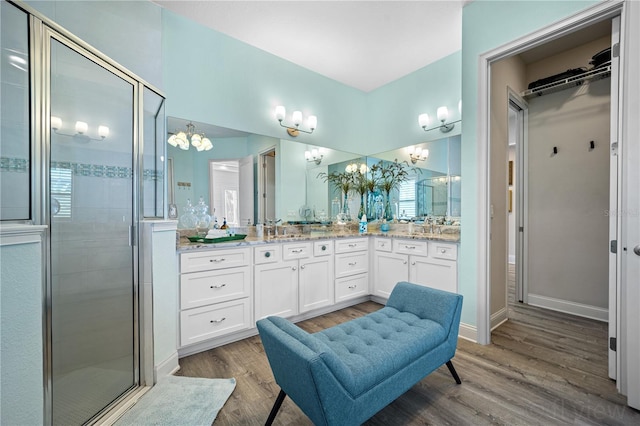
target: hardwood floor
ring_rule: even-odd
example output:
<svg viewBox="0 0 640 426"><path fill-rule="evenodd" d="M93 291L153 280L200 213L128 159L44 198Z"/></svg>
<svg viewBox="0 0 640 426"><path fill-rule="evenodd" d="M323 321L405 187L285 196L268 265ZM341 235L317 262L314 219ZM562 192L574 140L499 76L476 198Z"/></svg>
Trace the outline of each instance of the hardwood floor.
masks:
<svg viewBox="0 0 640 426"><path fill-rule="evenodd" d="M462 385L456 385L445 365L428 376L368 421L366 425L480 425L491 424L514 425L640 425L640 412L626 406L626 398L616 393L615 382L607 378L607 326L603 323L510 302L510 319L492 333L492 344L484 346L460 339L453 362L462 380ZM263 425L280 389L275 384L258 335L244 340L181 359L179 375L198 377L236 377L238 386L218 415L215 425ZM314 332L379 309L381 305L370 301L349 308L299 323L307 331ZM286 398L275 420L276 425L311 425L310 421L290 399Z"/></svg>

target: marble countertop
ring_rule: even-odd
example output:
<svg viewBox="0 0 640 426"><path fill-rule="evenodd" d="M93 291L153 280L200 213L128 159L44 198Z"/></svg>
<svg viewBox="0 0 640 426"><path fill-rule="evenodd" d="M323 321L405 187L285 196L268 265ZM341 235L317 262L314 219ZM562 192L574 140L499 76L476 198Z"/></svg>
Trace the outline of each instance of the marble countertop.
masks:
<svg viewBox="0 0 640 426"><path fill-rule="evenodd" d="M183 252L196 250L223 249L268 244L318 240L325 239L350 238L360 238L373 236L377 237L427 240L456 243L459 243L460 239L459 233L452 234L448 233L436 234L417 232L412 233L392 231L386 232L377 231L362 234L347 232L313 232L310 234L296 234L274 237L265 237L261 238L249 235L243 240L238 240L219 243L192 243L184 236L180 238L177 248L177 252Z"/></svg>

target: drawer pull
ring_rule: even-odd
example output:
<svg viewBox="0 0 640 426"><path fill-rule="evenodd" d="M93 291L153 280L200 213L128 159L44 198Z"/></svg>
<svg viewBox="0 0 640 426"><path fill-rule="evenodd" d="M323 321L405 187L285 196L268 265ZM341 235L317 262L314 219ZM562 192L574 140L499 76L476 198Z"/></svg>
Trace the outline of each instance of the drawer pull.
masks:
<svg viewBox="0 0 640 426"><path fill-rule="evenodd" d="M264 257L269 258L271 256L271 252L268 251L264 253Z"/></svg>
<svg viewBox="0 0 640 426"><path fill-rule="evenodd" d="M441 253L444 254L448 251L445 249L441 249Z"/></svg>
<svg viewBox="0 0 640 426"><path fill-rule="evenodd" d="M358 286L356 285L351 285L347 287L350 289L354 289Z"/></svg>
<svg viewBox="0 0 640 426"><path fill-rule="evenodd" d="M353 248L357 247L357 244L355 244L351 243L353 244L348 244L348 247Z"/></svg>
<svg viewBox="0 0 640 426"><path fill-rule="evenodd" d="M302 253L303 251L303 249L294 249L290 251L293 253Z"/></svg>
<svg viewBox="0 0 640 426"><path fill-rule="evenodd" d="M219 285L213 285L209 287L212 289L217 289L225 287L227 285L224 283Z"/></svg>
<svg viewBox="0 0 640 426"><path fill-rule="evenodd" d="M408 249L416 249L416 246L413 246L405 245L405 248Z"/></svg>
<svg viewBox="0 0 640 426"><path fill-rule="evenodd" d="M210 259L210 262L214 262L217 263L222 262L226 260L225 258L222 258L218 259Z"/></svg>
<svg viewBox="0 0 640 426"><path fill-rule="evenodd" d="M224 322L222 321L226 320L226 317L223 317L223 318L215 320L210 320L210 323L216 324L219 323Z"/></svg>
<svg viewBox="0 0 640 426"><path fill-rule="evenodd" d="M349 262L348 265L350 266L354 266L358 263L356 262Z"/></svg>
<svg viewBox="0 0 640 426"><path fill-rule="evenodd" d="M327 249L326 245L322 245L321 248L322 251L326 251Z"/></svg>

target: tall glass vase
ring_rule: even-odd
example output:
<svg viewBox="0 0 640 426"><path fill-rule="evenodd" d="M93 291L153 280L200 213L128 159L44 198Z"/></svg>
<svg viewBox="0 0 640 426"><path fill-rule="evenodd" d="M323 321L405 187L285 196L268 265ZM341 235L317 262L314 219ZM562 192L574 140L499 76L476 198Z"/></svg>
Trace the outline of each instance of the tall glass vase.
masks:
<svg viewBox="0 0 640 426"><path fill-rule="evenodd" d="M351 219L350 211L348 203L348 193L344 191L344 196L343 200L342 209L343 220L346 221L350 221Z"/></svg>
<svg viewBox="0 0 640 426"><path fill-rule="evenodd" d="M384 214L384 218L388 221L392 221L393 219L393 211L391 205L390 194L389 192L385 192L385 199Z"/></svg>
<svg viewBox="0 0 640 426"><path fill-rule="evenodd" d="M363 215L365 215L366 212L365 207L365 195L363 192L361 195L360 201L360 205L358 213L358 219L361 219Z"/></svg>

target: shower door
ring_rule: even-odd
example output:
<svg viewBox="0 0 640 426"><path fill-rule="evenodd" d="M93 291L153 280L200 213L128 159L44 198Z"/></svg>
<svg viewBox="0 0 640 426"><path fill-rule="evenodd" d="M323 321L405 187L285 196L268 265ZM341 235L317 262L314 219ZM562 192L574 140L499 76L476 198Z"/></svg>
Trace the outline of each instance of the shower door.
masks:
<svg viewBox="0 0 640 426"><path fill-rule="evenodd" d="M50 207L50 281L48 307L50 325L51 403L53 425L79 425L91 421L113 403L139 385L138 356L136 255L132 227L136 222L134 147L137 124L134 119L135 82L80 47L52 32L48 39L50 129L48 192Z"/></svg>

